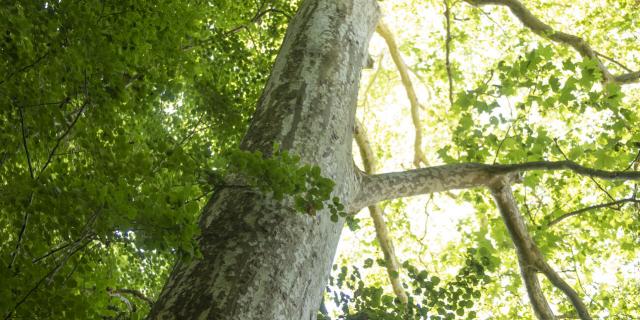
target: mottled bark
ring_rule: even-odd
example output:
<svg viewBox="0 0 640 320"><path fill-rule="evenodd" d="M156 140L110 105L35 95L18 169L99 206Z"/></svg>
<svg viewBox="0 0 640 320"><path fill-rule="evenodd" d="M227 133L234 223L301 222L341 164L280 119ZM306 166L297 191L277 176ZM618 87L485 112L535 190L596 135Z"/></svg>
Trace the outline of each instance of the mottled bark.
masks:
<svg viewBox="0 0 640 320"><path fill-rule="evenodd" d="M556 271L549 265L530 235L518 208L510 184L510 176L501 176L489 185L493 196L512 240L515 246L522 275L534 312L539 319L544 320L556 319L548 304L540 286L536 273L540 272L557 288L561 290L572 303L581 320L591 320L587 307L574 289L562 279Z"/></svg>
<svg viewBox="0 0 640 320"><path fill-rule="evenodd" d="M493 165L477 163L453 164L435 166L413 170L364 176L361 183L360 191L354 200L350 202L348 209L353 212L372 204L386 200L445 191L478 187L488 187L496 179L506 174L540 170L541 171L570 170L576 174L591 177L595 177L608 180L640 180L640 171L609 171L590 168L582 166L572 161L567 160L563 161L539 161L516 164L497 164Z"/></svg>
<svg viewBox="0 0 640 320"><path fill-rule="evenodd" d="M150 314L149 319L287 319L315 319L343 224L330 221L328 213L323 211L312 217L296 213L288 201L277 202L248 188L223 188L214 195L202 214L200 225L202 232L199 243L204 258L179 262ZM300 156L303 162L320 166L323 174L337 182L333 193L347 203L358 191L359 174L353 165L351 151L353 125L361 68L366 56L369 39L377 22L378 8L374 0L306 0L291 22L275 64L241 147L247 150L259 150L268 155L276 142L283 149Z"/></svg>
<svg viewBox="0 0 640 320"><path fill-rule="evenodd" d="M537 274L537 262L540 258L541 254L529 234L525 224L520 214L511 190L510 182L503 179L497 179L491 186L492 194L515 247L522 278L526 288L534 313L538 319L545 320L552 320L556 318L547 301L540 284Z"/></svg>

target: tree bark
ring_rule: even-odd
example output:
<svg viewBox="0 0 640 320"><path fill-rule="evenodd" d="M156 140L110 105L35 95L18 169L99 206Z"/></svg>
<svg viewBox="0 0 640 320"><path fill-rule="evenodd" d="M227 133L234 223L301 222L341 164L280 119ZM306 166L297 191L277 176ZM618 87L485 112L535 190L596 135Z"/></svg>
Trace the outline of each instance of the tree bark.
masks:
<svg viewBox="0 0 640 320"><path fill-rule="evenodd" d="M315 319L344 222L331 222L329 213L321 211L314 217L298 214L287 200L279 202L248 188L222 188L210 199L200 219L201 235L199 243L204 258L178 262L148 319ZM246 150L258 150L269 156L275 145L301 157L302 162L320 166L323 175L336 181L334 193L346 204L357 194L361 175L353 164L351 149L357 95L361 69L366 59L368 42L378 20L378 7L374 0L306 0L291 22L269 79L241 147Z"/></svg>

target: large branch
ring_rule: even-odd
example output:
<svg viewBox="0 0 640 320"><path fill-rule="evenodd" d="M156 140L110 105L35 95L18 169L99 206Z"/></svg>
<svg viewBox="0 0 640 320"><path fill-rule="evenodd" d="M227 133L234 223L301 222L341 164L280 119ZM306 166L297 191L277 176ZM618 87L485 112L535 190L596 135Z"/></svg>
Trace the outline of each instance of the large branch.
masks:
<svg viewBox="0 0 640 320"><path fill-rule="evenodd" d="M405 171L363 176L361 183L361 191L350 204L348 208L352 213L362 208L382 201L405 197L451 190L488 186L498 177L507 174L538 170L552 171L557 170L569 170L577 174L590 177L595 177L608 180L640 180L640 171L609 171L585 167L571 161L538 161L519 164L493 165L476 163L456 164L451 164Z"/></svg>
<svg viewBox="0 0 640 320"><path fill-rule="evenodd" d="M545 297L538 279L536 264L537 258L540 254L528 232L525 224L520 215L511 190L509 183L498 178L491 186L491 191L504 222L515 246L522 277L524 283L533 309L537 319L556 319Z"/></svg>
<svg viewBox="0 0 640 320"><path fill-rule="evenodd" d="M584 320L590 320L591 318L585 305L575 290L568 285L546 261L528 232L521 214L518 208L508 179L502 177L496 180L489 186L496 202L499 210L512 240L515 246L523 278L536 316L540 319L556 319L547 303L536 276L535 272L542 272L556 288L560 289L569 299L576 310L580 318Z"/></svg>
<svg viewBox="0 0 640 320"><path fill-rule="evenodd" d="M489 5L498 5L507 6L511 11L521 22L525 26L538 35L553 41L571 46L584 57L592 59L597 62L599 68L603 74L605 81L614 81L623 84L636 82L640 80L640 71L632 72L616 75L612 75L599 58L597 53L583 38L563 32L554 30L552 27L542 21L534 15L518 0L464 0L474 6Z"/></svg>
<svg viewBox="0 0 640 320"><path fill-rule="evenodd" d="M376 236L385 259L387 272L394 292L400 301L404 304L408 303L408 298L400 281L399 275L400 267L395 252L392 240L389 234L384 218L384 213L382 209L377 203L368 207L376 232ZM365 131L361 123L356 120L356 124L354 136L359 148L365 171L368 175L375 172L376 163L376 159L371 147Z"/></svg>
<svg viewBox="0 0 640 320"><path fill-rule="evenodd" d="M422 149L422 128L419 111L420 107L412 82L409 76L409 71L401 55L392 33L386 24L381 20L376 27L376 31L385 41L389 49L391 55L400 75L402 83L404 87L411 106L411 115L413 124L415 129L414 150L414 165L416 168L420 167L420 164L429 165Z"/></svg>

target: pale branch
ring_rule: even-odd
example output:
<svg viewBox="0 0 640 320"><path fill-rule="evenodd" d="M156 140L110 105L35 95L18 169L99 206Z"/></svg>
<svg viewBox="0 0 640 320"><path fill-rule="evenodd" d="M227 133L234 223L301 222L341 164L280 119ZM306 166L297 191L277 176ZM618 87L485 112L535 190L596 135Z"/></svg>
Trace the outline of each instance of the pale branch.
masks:
<svg viewBox="0 0 640 320"><path fill-rule="evenodd" d="M117 298L123 302L128 307L129 311L133 313L137 311L137 307L127 298L121 293L116 291L110 290L110 288L107 288L107 293L108 291L109 296Z"/></svg>
<svg viewBox="0 0 640 320"><path fill-rule="evenodd" d="M154 305L154 301L141 292L141 291L133 289L128 289L124 288L116 289L107 288L107 291L111 294L128 294L134 296L139 299L144 301L145 302L150 306Z"/></svg>
<svg viewBox="0 0 640 320"><path fill-rule="evenodd" d="M408 303L408 298L399 277L400 268L394 248L392 239L390 235L384 219L384 213L382 209L377 203L368 207L372 220L373 220L377 238L385 259L388 276L394 292L400 301L404 304ZM367 174L374 174L376 167L376 159L367 136L364 128L360 122L356 120L354 137L359 148L364 168Z"/></svg>
<svg viewBox="0 0 640 320"><path fill-rule="evenodd" d="M590 206L569 212L563 214L547 223L547 227L550 227L570 217L594 210L604 208L620 205L627 203L640 203L640 199L632 198L627 198L599 204Z"/></svg>
<svg viewBox="0 0 640 320"><path fill-rule="evenodd" d="M428 162L424 153L422 150L422 128L419 111L420 107L413 85L409 75L409 70L402 57L394 38L393 34L385 23L381 20L376 27L376 31L385 41L389 49L389 51L401 77L401 81L406 92L410 103L412 121L415 128L414 151L414 159L413 163L416 168L420 167L421 164L428 165Z"/></svg>
<svg viewBox="0 0 640 320"><path fill-rule="evenodd" d="M612 75L607 68L598 57L598 53L582 38L565 32L557 31L547 24L542 21L530 11L518 0L464 0L469 3L476 6L487 5L498 5L507 6L510 10L520 21L525 26L538 35L553 41L571 46L580 54L584 57L596 61L605 81L613 81L623 84L636 82L640 80L640 71L624 73L617 75Z"/></svg>
<svg viewBox="0 0 640 320"><path fill-rule="evenodd" d="M543 292L539 288L535 289L536 283L533 279L536 271L542 272L545 276L555 287L559 289L568 297L581 319L586 320L590 320L591 318L585 305L575 290L568 285L546 261L544 257L531 237L527 229L521 214L517 206L510 184L511 182L506 179L501 177L492 182L489 187L512 240L515 246L523 275L523 280L534 283L527 284L527 290L535 312L538 319L556 319L547 304L546 309L536 309L536 307L541 307L540 303L544 296Z"/></svg>
<svg viewBox="0 0 640 320"><path fill-rule="evenodd" d="M542 290L535 268L527 264L526 262L519 258L518 261L521 272L521 276L527 292L533 311L537 318L542 319L555 319L555 317Z"/></svg>
<svg viewBox="0 0 640 320"><path fill-rule="evenodd" d="M496 164L492 165L478 163L450 164L405 171L362 176L361 189L359 193L349 206L348 210L356 211L364 207L386 200L445 191L489 186L497 177L507 174L539 170L553 171L558 170L569 170L579 175L599 178L607 180L640 180L640 171L609 171L584 167L572 161L566 160L562 161L540 161L517 164Z"/></svg>

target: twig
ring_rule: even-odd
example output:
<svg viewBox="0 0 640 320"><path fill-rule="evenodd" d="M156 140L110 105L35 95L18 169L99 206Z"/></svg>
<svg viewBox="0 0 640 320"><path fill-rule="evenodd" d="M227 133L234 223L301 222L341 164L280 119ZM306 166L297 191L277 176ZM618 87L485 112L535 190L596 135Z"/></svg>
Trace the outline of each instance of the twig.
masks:
<svg viewBox="0 0 640 320"><path fill-rule="evenodd" d="M90 231L92 226L95 222L102 211L103 207L101 207L93 212L91 216L84 225L81 232L81 236L77 239L73 241L60 246L39 257L32 260L32 263L36 263L70 246L75 245L80 242L86 239L92 240L96 235Z"/></svg>
<svg viewBox="0 0 640 320"><path fill-rule="evenodd" d="M632 70L621 63L608 56L605 55L599 52L594 50L595 54L617 65L623 69L629 72L633 72L633 70Z"/></svg>
<svg viewBox="0 0 640 320"><path fill-rule="evenodd" d="M248 24L255 23L259 21L264 15L271 12L276 13L282 14L283 15L289 19L292 17L285 12L281 10L274 8L269 8L259 13L258 13L246 24L241 25L233 28L232 29L225 32L224 35L233 34L239 32L244 29L248 28Z"/></svg>
<svg viewBox="0 0 640 320"><path fill-rule="evenodd" d="M590 180L596 184L597 188L601 190L602 192L606 194L609 199L614 200L616 199L603 187L592 177L590 177ZM570 160L560 147L558 144L557 138L555 138L554 141L554 143L556 147L564 158L566 160Z"/></svg>
<svg viewBox="0 0 640 320"><path fill-rule="evenodd" d="M493 160L493 164L496 164L499 154L503 145L506 140L507 139L511 138L509 135L510 132L515 122L515 121L511 123L503 138L499 143Z"/></svg>
<svg viewBox="0 0 640 320"><path fill-rule="evenodd" d="M640 159L640 151L639 151L635 158L631 162L629 165L624 171L627 171L631 169L634 165L634 164L638 163L638 162Z"/></svg>
<svg viewBox="0 0 640 320"><path fill-rule="evenodd" d="M640 200L632 197L630 198L622 199L610 202L594 205L583 208L563 214L560 216L547 223L547 227L550 227L558 223L567 218L581 214L592 210L610 207L619 205L627 203L640 203Z"/></svg>

